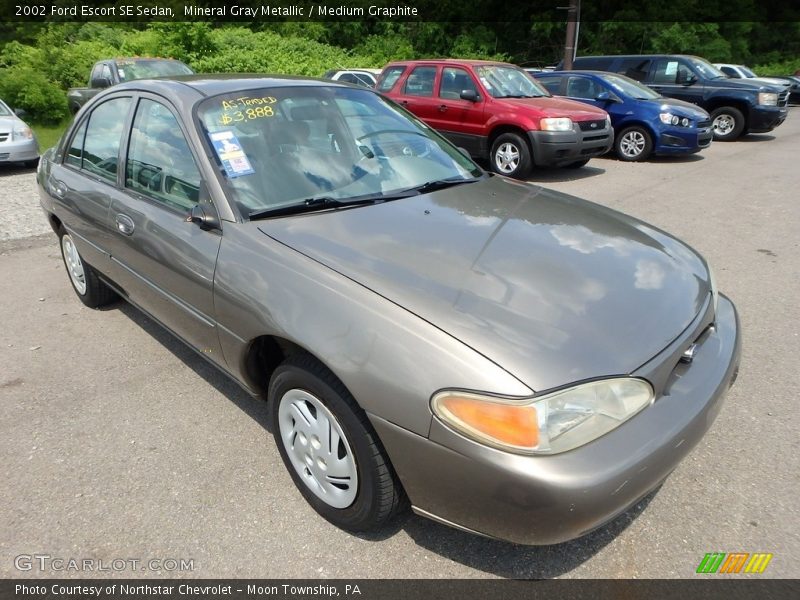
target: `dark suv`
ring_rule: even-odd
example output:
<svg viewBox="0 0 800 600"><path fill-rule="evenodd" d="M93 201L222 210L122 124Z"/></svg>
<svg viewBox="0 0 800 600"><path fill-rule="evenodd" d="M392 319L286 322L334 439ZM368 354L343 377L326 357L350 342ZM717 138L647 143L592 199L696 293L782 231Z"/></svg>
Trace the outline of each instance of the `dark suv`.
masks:
<svg viewBox="0 0 800 600"><path fill-rule="evenodd" d="M687 101L699 106L711 114L715 140L726 141L734 140L746 133L761 133L771 131L782 123L787 117L788 92L765 84L730 78L703 58L686 55L627 55L622 56L601 56L579 57L574 62L574 69L607 71L622 74L645 84L662 95Z"/></svg>
<svg viewBox="0 0 800 600"><path fill-rule="evenodd" d="M381 73L377 88L476 158L488 158L492 169L497 173L523 179L533 166L568 167L582 167L593 157L606 153L613 145L613 130L608 115L604 110L567 99L553 97L525 71L511 64L486 61L440 59L389 63Z"/></svg>

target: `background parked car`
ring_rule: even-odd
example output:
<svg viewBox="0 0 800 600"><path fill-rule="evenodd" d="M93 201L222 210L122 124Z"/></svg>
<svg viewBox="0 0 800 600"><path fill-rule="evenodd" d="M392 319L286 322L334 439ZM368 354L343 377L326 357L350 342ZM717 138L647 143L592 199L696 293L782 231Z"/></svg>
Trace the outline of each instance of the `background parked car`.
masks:
<svg viewBox="0 0 800 600"><path fill-rule="evenodd" d="M697 105L711 114L714 140L729 141L737 139L743 134L768 132L779 126L787 117L788 89L784 92L773 86L744 79L729 79L725 74L703 58L686 55L621 55L579 57L574 60L574 69L607 71L622 74L647 85L664 96L684 100Z"/></svg>
<svg viewBox="0 0 800 600"><path fill-rule="evenodd" d="M566 99L554 98L527 73L514 65L495 62L447 59L397 62L386 65L379 79L378 89L413 113L476 158L489 160L492 170L501 174L523 179L534 165L578 168L584 166L591 157L603 154L612 148L613 133L607 113L600 109Z"/></svg>
<svg viewBox="0 0 800 600"><path fill-rule="evenodd" d="M182 62L175 59L135 57L133 58L120 58L98 61L91 70L87 88L72 88L68 90L67 96L69 109L74 114L91 98L104 89L123 82L139 79L185 75L194 74L193 70Z"/></svg>
<svg viewBox="0 0 800 600"><path fill-rule="evenodd" d="M0 164L21 162L27 167L34 167L39 162L39 149L36 137L31 128L6 104L0 99Z"/></svg>
<svg viewBox="0 0 800 600"><path fill-rule="evenodd" d="M381 69L366 69L328 70L322 77L327 79L359 85L365 87L374 88Z"/></svg>
<svg viewBox="0 0 800 600"><path fill-rule="evenodd" d="M533 75L550 93L586 103L604 109L609 113L615 133L614 148L619 158L628 161L646 160L651 154L680 154L693 153L709 146L712 140L711 117L706 111L688 102L664 97L647 87L623 75L594 71L562 71L553 73L541 72Z"/></svg>
<svg viewBox="0 0 800 600"><path fill-rule="evenodd" d="M723 63L714 63L714 66L721 70L727 76L732 79L746 79L752 82L758 82L779 87L782 90L789 85L786 81L778 78L768 77L761 77L757 75L750 69L744 65L729 64Z"/></svg>
<svg viewBox="0 0 800 600"><path fill-rule="evenodd" d="M778 79L788 82L790 84L789 91L789 104L800 104L800 76L797 75L793 76L779 76L773 75L769 78Z"/></svg>

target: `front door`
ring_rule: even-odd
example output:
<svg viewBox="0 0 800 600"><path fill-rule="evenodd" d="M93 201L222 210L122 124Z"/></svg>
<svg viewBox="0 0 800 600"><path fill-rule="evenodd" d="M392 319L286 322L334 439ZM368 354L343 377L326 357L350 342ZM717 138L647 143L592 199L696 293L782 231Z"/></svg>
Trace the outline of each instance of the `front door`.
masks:
<svg viewBox="0 0 800 600"><path fill-rule="evenodd" d="M202 180L194 156L178 120L166 103L154 97L141 97L137 104L125 150L121 189L112 197L108 215L109 226L113 233L110 249L115 280L127 291L131 299L182 338L216 362L222 362L214 315L213 300L214 271L222 234L218 230L206 231L188 220L192 207L198 203Z"/></svg>
<svg viewBox="0 0 800 600"><path fill-rule="evenodd" d="M484 110L485 100L480 94L478 86L468 71L460 67L443 67L440 79L435 112L430 118L429 124L441 132L456 145L464 148L474 156L485 156L486 152L484 136L486 121ZM461 93L467 90L475 94L477 101L461 99Z"/></svg>

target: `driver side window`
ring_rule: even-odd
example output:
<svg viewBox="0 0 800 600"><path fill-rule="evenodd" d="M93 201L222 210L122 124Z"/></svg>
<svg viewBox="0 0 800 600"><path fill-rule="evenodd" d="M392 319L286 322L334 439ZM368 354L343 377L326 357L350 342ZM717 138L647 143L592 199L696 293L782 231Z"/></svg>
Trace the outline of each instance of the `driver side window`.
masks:
<svg viewBox="0 0 800 600"><path fill-rule="evenodd" d="M653 82L656 84L682 84L694 75L690 68L683 63L676 60L663 59L656 62L656 69Z"/></svg>
<svg viewBox="0 0 800 600"><path fill-rule="evenodd" d="M131 132L125 169L125 186L166 206L182 212L189 210L198 202L201 177L190 150L175 117L163 104L143 98L137 108Z"/></svg>

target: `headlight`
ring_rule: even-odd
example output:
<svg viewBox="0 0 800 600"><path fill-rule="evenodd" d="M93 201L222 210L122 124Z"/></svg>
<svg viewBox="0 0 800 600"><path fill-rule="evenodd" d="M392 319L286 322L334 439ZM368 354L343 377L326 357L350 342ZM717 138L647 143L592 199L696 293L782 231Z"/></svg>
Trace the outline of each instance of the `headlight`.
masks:
<svg viewBox="0 0 800 600"><path fill-rule="evenodd" d="M559 118L544 118L540 120L540 128L544 131L571 131L573 127L572 119L565 117Z"/></svg>
<svg viewBox="0 0 800 600"><path fill-rule="evenodd" d="M453 429L478 442L512 452L526 454L556 454L579 447L611 431L653 402L654 394L652 387L644 380L632 378L614 378L582 384L539 397L521 400L506 400L474 393L451 391L440 392L431 399L433 413Z"/></svg>
<svg viewBox="0 0 800 600"><path fill-rule="evenodd" d="M33 133L30 127L26 125L19 125L14 127L12 131L12 140L16 140L33 139Z"/></svg>
<svg viewBox="0 0 800 600"><path fill-rule="evenodd" d="M758 94L758 104L760 105L777 106L778 94L762 92Z"/></svg>
<svg viewBox="0 0 800 600"><path fill-rule="evenodd" d="M691 120L685 117L682 118L669 112L661 113L660 112L659 117L662 123L669 125L688 127L691 125Z"/></svg>

